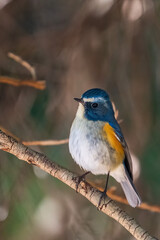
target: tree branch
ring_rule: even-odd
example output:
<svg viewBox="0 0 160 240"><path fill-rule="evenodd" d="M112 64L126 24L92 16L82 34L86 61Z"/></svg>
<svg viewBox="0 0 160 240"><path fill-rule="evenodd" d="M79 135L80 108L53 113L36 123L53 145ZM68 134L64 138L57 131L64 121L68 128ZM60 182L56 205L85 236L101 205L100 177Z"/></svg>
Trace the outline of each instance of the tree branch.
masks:
<svg viewBox="0 0 160 240"><path fill-rule="evenodd" d="M35 88L40 90L44 90L46 87L46 82L44 80L34 81L33 79L29 79L23 80L17 78L13 78L6 76L0 76L0 83L3 83L18 87L21 86L27 86Z"/></svg>
<svg viewBox="0 0 160 240"><path fill-rule="evenodd" d="M120 196L115 193L116 187L114 186L112 187L111 188L107 190L107 194L111 199L124 204L129 205L128 200L127 202L126 198ZM144 202L142 202L140 206L138 206L139 209L148 210L148 211L160 213L160 206L156 205L151 205ZM92 187L93 187L101 191L101 193L104 189L96 184L96 183L88 181Z"/></svg>
<svg viewBox="0 0 160 240"><path fill-rule="evenodd" d="M36 80L37 79L36 74L35 68L28 63L28 62L24 60L19 56L10 52L8 53L8 57L9 57L15 61L20 64L24 67L29 71L31 75L33 80Z"/></svg>
<svg viewBox="0 0 160 240"><path fill-rule="evenodd" d="M60 140L49 140L35 141L22 141L22 145L23 144L27 146L38 146L36 145L41 146L52 146L65 144L69 142L69 139L64 139Z"/></svg>
<svg viewBox="0 0 160 240"><path fill-rule="evenodd" d="M30 141L21 141L21 139L16 136L8 130L1 126L0 125L0 129L5 133L10 136L11 136L19 142L27 146L55 146L65 144L69 142L69 139L53 140ZM107 195L112 199L116 201L124 204L129 205L127 200L126 199L126 198L120 196L115 193L116 188L113 186L112 188L107 190ZM154 212L160 213L160 206L156 205L151 205L143 202L138 208L145 210L151 211ZM102 187L98 185L93 182L89 182L90 185L95 188L101 191L103 191Z"/></svg>
<svg viewBox="0 0 160 240"><path fill-rule="evenodd" d="M0 149L4 151L8 152L14 155L21 160L28 162L29 164L33 164L40 168L51 175L57 178L75 190L76 188L76 181L77 175L62 167L55 163L50 161L45 155L37 152L31 149L16 141L14 138L7 135L4 132L0 131ZM117 221L137 239L140 240L157 240L148 234L148 232L143 229L140 225L136 223L136 221L121 209L118 207L114 201L107 197L106 198L105 202L101 205L100 210ZM82 181L79 186L78 192L89 200L93 205L97 206L100 198L101 192L95 188L85 181Z"/></svg>

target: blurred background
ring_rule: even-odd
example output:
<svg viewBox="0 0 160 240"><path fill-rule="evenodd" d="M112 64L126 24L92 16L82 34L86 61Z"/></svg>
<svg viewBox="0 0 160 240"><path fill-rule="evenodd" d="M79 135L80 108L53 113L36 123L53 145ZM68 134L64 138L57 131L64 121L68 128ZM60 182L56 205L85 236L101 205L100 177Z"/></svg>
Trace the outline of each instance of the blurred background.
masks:
<svg viewBox="0 0 160 240"><path fill-rule="evenodd" d="M0 0L0 77L18 78L22 81L31 78L29 71L20 64L7 56L9 51L19 56L36 68L37 80L46 80L46 87L43 91L29 86L17 87L7 84L0 83L0 127L10 131L19 138L25 141L68 138L71 124L76 112L77 103L73 101L73 97L80 97L82 93L90 88L98 87L107 90L119 111L119 117L122 121L121 127L133 157L135 172L135 184L141 196L143 201L151 205L160 205L160 87L160 2L155 0L66 0L40 0ZM0 155L0 233L1 239L24 240L35 239L60 239L84 239L88 240L97 239L133 239L130 234L115 221L101 213L84 198L61 182L36 168L20 161L15 157L1 150ZM37 146L32 148L45 154L52 160L78 174L83 173L73 161L69 153L67 144L58 146ZM160 236L160 214L140 209L133 209L129 206L117 203L140 223L143 227L156 237ZM101 176L96 177L91 175L87 178L104 186L105 178ZM124 196L119 184L110 178L109 186L117 186L116 194Z"/></svg>

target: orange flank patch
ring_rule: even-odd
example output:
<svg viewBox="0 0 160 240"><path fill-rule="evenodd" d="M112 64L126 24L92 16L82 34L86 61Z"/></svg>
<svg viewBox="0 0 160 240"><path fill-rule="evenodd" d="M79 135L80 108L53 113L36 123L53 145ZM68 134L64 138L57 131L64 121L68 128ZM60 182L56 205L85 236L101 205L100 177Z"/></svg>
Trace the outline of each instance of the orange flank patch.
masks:
<svg viewBox="0 0 160 240"><path fill-rule="evenodd" d="M124 158L124 151L123 147L120 142L117 138L113 128L108 124L110 123L106 123L103 128L104 134L105 132L105 137L108 141L109 145L110 143L111 148L115 149L115 158L118 165L120 163L123 162Z"/></svg>

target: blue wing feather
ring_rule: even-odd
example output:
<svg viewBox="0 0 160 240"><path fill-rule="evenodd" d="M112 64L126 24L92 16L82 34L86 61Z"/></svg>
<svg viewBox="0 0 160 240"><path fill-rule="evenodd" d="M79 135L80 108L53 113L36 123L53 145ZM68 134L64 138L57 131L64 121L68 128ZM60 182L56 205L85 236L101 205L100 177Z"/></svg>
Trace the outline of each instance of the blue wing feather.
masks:
<svg viewBox="0 0 160 240"><path fill-rule="evenodd" d="M108 123L114 128L116 134L124 149L125 153L124 163L123 161L126 170L127 170L129 175L132 180L133 180L132 167L132 161L129 151L127 144L121 131L121 129L115 118L114 117L114 121L113 122L113 118L111 122Z"/></svg>

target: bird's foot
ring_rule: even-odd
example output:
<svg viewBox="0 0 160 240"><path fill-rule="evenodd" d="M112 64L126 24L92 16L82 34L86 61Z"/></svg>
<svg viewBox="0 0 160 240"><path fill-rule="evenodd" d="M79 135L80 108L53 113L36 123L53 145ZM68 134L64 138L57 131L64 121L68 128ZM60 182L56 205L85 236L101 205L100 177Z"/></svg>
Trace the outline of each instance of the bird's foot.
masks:
<svg viewBox="0 0 160 240"><path fill-rule="evenodd" d="M82 183L80 182L84 180L86 175L90 173L91 172L87 172L82 175L76 178L76 191L78 194L78 190L79 184Z"/></svg>
<svg viewBox="0 0 160 240"><path fill-rule="evenodd" d="M104 191L102 192L100 197L97 209L100 210L102 209L103 205L101 207L101 202L103 198L105 204L105 199L107 194L107 190L109 177L110 171L109 171L107 175L106 183Z"/></svg>
<svg viewBox="0 0 160 240"><path fill-rule="evenodd" d="M101 210L102 206L101 205L102 200L103 200L105 204L105 200L107 193L106 195L106 191L103 191L101 194L100 199L99 197L99 202L97 208L97 210ZM102 205L103 205L103 204L102 203Z"/></svg>

